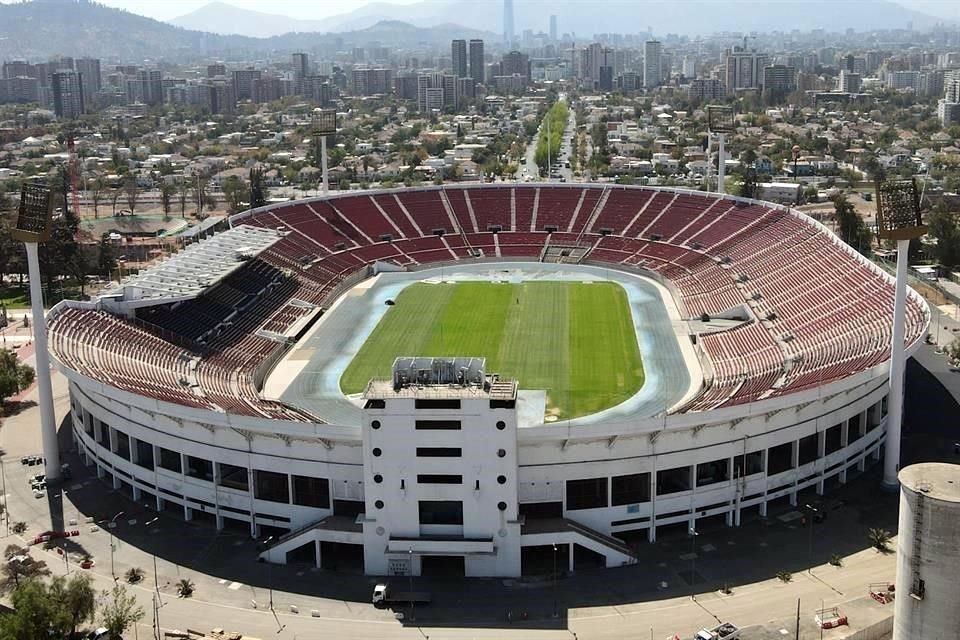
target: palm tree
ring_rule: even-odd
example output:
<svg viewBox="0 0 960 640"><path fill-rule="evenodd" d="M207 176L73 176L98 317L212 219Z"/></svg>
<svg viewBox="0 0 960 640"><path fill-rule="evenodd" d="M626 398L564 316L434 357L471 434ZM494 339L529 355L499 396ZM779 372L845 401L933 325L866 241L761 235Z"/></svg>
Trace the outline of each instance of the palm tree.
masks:
<svg viewBox="0 0 960 640"><path fill-rule="evenodd" d="M184 578L177 582L177 591L181 598L189 598L192 594L195 588L194 584L191 580Z"/></svg>
<svg viewBox="0 0 960 640"><path fill-rule="evenodd" d="M889 551L888 545L891 539L892 535L890 532L882 528L871 528L868 532L868 538L871 544L877 551L884 552Z"/></svg>

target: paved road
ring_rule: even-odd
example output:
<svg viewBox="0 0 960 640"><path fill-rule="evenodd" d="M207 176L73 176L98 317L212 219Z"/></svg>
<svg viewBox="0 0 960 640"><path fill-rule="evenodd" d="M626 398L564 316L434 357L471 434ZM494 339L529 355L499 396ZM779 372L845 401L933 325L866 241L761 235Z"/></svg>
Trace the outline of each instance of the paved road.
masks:
<svg viewBox="0 0 960 640"><path fill-rule="evenodd" d="M553 159L553 167L567 183L574 179L572 169L562 166L569 158L570 149L569 140L575 130L575 113L571 106L567 127L564 134L560 157ZM539 178L539 168L535 161L535 153L540 129L527 147L519 179L524 180L528 175L535 181L557 181L547 176ZM562 93L558 97L558 101L567 102L567 95Z"/></svg>

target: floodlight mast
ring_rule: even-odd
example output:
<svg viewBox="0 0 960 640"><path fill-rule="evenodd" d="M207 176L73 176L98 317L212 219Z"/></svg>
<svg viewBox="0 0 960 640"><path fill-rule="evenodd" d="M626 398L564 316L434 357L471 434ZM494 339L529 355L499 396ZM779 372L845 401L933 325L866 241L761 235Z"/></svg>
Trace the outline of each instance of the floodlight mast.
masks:
<svg viewBox="0 0 960 640"><path fill-rule="evenodd" d="M27 182L22 188L16 227L12 233L14 239L24 242L27 256L32 316L32 325L35 348L36 371L43 451L45 462L45 476L50 481L59 481L61 473L53 401L46 327L42 294L42 284L39 265L38 244L49 240L51 234L52 214L52 194L48 185L38 182Z"/></svg>
<svg viewBox="0 0 960 640"><path fill-rule="evenodd" d="M322 109L318 108L313 110L313 135L320 138L320 155L322 175L322 193L326 196L329 190L328 167L327 136L336 133L336 110L330 109Z"/></svg>
<svg viewBox="0 0 960 640"><path fill-rule="evenodd" d="M876 183L877 205L877 234L880 238L897 240L897 252L896 284L893 311L893 328L891 342L891 358L889 376L889 392L882 486L895 491L899 486L898 476L900 458L903 409L903 392L906 355L904 342L907 274L910 240L921 237L927 232L927 227L923 225L918 191L915 180L884 182L878 179Z"/></svg>
<svg viewBox="0 0 960 640"><path fill-rule="evenodd" d="M711 134L716 133L718 140L718 187L717 192L725 195L725 133L733 132L735 128L733 111L731 107L718 105L711 105L707 107L708 127L708 143Z"/></svg>

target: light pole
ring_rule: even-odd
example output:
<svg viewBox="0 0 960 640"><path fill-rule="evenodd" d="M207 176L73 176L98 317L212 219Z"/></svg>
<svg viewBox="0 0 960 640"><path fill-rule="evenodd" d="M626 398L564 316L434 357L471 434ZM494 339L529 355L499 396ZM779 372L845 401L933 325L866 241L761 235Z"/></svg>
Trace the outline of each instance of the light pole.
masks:
<svg viewBox="0 0 960 640"><path fill-rule="evenodd" d="M160 606L164 605L160 596L158 574L156 555L152 545L151 547L151 552L155 585L157 600L160 601ZM150 526L159 520L159 517L155 517L144 524L145 528Z"/></svg>
<svg viewBox="0 0 960 640"><path fill-rule="evenodd" d="M110 538L111 576L112 575L114 582L117 578L115 571L114 558L115 545L114 544L114 537L112 531L115 526L115 520L126 513L121 511L108 521L107 527ZM104 521L101 522L107 522L105 519Z"/></svg>
<svg viewBox="0 0 960 640"><path fill-rule="evenodd" d="M558 615L557 582L557 555L558 549L555 543L553 545L553 571L552 576L554 597L553 602L553 617L557 619Z"/></svg>
<svg viewBox="0 0 960 640"><path fill-rule="evenodd" d="M808 510L810 519L809 528L808 557L808 573L812 574L813 558L813 531L815 514L819 514L819 510L810 504L804 504L806 510Z"/></svg>
<svg viewBox="0 0 960 640"><path fill-rule="evenodd" d="M410 594L410 621L415 620L414 607L413 584L413 549L411 545L408 549L408 571L409 585L408 589Z"/></svg>
<svg viewBox="0 0 960 640"><path fill-rule="evenodd" d="M695 587L696 577L695 565L696 567L696 538L700 535L692 526L688 529L688 533L691 539L691 599L696 601Z"/></svg>

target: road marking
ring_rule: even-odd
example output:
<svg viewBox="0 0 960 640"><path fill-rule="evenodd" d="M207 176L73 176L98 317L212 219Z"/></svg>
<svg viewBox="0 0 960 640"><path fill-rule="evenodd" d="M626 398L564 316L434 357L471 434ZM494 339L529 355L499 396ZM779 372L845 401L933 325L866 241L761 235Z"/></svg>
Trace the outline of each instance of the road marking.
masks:
<svg viewBox="0 0 960 640"><path fill-rule="evenodd" d="M243 583L235 582L231 582L231 583L227 588L231 590L238 590L244 586Z"/></svg>

